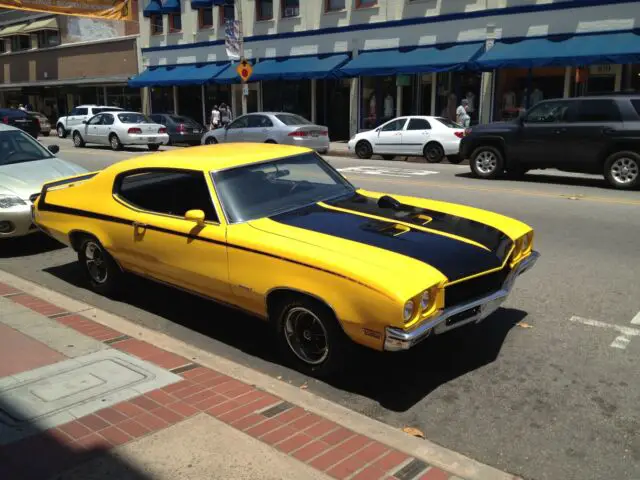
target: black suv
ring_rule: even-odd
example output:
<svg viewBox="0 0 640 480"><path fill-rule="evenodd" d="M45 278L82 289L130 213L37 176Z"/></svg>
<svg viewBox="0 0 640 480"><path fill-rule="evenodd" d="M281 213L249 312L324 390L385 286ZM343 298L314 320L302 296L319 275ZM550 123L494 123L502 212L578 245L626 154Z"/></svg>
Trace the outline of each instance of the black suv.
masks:
<svg viewBox="0 0 640 480"><path fill-rule="evenodd" d="M461 156L469 160L472 173L479 178L495 178L505 173L515 176L522 175L531 169L554 168L564 171L604 175L609 184L618 189L632 189L640 186L640 95L604 96L548 100L538 103L513 122L499 122L475 126L468 130L460 145Z"/></svg>

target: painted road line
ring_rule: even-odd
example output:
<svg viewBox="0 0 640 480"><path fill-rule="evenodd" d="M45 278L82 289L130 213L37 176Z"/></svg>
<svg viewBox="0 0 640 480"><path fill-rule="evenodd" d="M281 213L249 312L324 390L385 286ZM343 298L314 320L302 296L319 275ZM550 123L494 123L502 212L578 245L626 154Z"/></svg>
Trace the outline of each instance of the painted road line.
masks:
<svg viewBox="0 0 640 480"><path fill-rule="evenodd" d="M610 345L610 347L615 348L621 349L625 350L631 339L628 336L624 335L619 335Z"/></svg>
<svg viewBox="0 0 640 480"><path fill-rule="evenodd" d="M640 325L640 310L631 321L631 324L636 325Z"/></svg>
<svg viewBox="0 0 640 480"><path fill-rule="evenodd" d="M609 347L625 350L631 340L631 337L640 336L640 329L612 324L596 320L583 318L578 316L572 316L569 321L595 327L614 330L621 334L613 340Z"/></svg>
<svg viewBox="0 0 640 480"><path fill-rule="evenodd" d="M346 174L354 174L377 175L408 178L414 176L423 176L441 173L439 172L430 170L383 167L369 166L356 166L352 167L338 168L337 170Z"/></svg>

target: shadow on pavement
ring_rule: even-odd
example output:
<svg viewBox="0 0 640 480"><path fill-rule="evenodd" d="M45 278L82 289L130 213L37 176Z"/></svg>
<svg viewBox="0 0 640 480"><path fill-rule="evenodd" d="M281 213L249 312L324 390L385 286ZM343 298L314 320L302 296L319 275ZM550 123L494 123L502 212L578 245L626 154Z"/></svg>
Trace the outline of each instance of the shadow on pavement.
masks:
<svg viewBox="0 0 640 480"><path fill-rule="evenodd" d="M0 478L4 480L40 480L44 479L59 480L153 480L150 476L122 458L115 455L110 449L110 445L100 436L94 433L82 436L76 441L59 429L43 430L30 420L24 420L24 415L18 406L7 400L7 390L0 392L0 445ZM101 466L100 474L80 477L74 473L74 468L86 462L100 459ZM8 444L10 431L17 426L29 435ZM73 429L62 426L67 431L71 433ZM85 433L90 431L84 428Z"/></svg>
<svg viewBox="0 0 640 480"><path fill-rule="evenodd" d="M558 175L551 175L535 172L530 172L521 177L513 178L506 176L491 181L506 181L537 184L547 184L596 188L610 190L609 186L602 176L584 177L578 177ZM476 178L469 172L455 174L455 176L461 178L467 178L482 182L483 180Z"/></svg>
<svg viewBox="0 0 640 480"><path fill-rule="evenodd" d="M408 352L382 353L356 345L339 375L327 381L329 386L370 398L389 410L401 412L410 408L441 385L494 361L497 357L509 330L526 316L526 312L502 308L486 321L478 325L464 327L444 335L429 338ZM282 371L282 360L272 340L273 331L267 323L237 311L179 290L136 277L128 277L125 291L118 300L201 334L228 347L216 352L272 376L281 376L295 384L304 384L309 379L296 371ZM45 269L48 273L80 288L87 289L86 283L76 263ZM251 356L250 358L234 356L232 350L239 350Z"/></svg>
<svg viewBox="0 0 640 480"><path fill-rule="evenodd" d="M39 232L22 237L10 238L0 240L0 258L13 258L30 256L66 248L66 246L58 242L52 238Z"/></svg>

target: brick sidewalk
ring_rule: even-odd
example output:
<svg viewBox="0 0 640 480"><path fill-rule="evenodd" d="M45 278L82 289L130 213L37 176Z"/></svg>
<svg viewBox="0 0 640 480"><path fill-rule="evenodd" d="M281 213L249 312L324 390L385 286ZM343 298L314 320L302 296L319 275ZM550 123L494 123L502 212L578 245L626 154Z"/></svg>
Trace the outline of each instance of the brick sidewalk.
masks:
<svg viewBox="0 0 640 480"><path fill-rule="evenodd" d="M458 478L407 454L345 428L327 418L311 413L276 396L150 344L130 337L81 315L72 313L0 282L0 296L106 345L105 348L118 350L178 375L180 379L168 385L76 418L64 424L36 432L22 439L0 446L0 478L20 480L45 478L73 467L113 448L155 433L199 414L209 415L301 462L334 478L351 479L444 480ZM13 375L58 361L64 357L44 345L27 355L17 354L17 348L0 353L0 363L12 363L12 370L2 371L1 375ZM15 345L37 341L14 330L12 341ZM0 400L19 383L0 388Z"/></svg>

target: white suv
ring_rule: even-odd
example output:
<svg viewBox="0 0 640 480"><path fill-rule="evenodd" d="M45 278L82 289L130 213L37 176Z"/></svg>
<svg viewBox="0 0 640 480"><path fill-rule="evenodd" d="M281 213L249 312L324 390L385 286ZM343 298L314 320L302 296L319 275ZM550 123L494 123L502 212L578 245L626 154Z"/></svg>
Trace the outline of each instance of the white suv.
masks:
<svg viewBox="0 0 640 480"><path fill-rule="evenodd" d="M72 130L76 126L82 125L83 121L88 120L96 114L108 111L120 111L124 110L118 107L102 106L90 104L92 105L81 105L73 108L69 115L61 117L57 120L56 125L57 134L59 138L65 138Z"/></svg>

